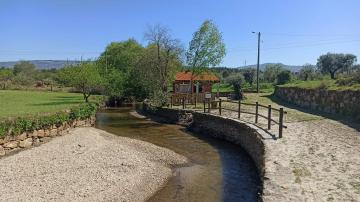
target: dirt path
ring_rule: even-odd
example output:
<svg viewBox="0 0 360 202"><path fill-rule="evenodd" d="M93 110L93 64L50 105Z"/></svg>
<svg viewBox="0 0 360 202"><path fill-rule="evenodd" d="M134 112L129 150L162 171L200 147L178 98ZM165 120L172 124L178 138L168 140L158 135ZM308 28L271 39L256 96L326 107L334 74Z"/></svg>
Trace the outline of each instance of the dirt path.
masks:
<svg viewBox="0 0 360 202"><path fill-rule="evenodd" d="M34 148L0 159L0 201L144 201L160 188L172 174L171 165L187 163L185 158L167 149L156 146L149 143L122 137L118 137L94 128L79 128L73 130L70 134L55 138L50 142Z"/></svg>
<svg viewBox="0 0 360 202"><path fill-rule="evenodd" d="M358 130L347 126L339 122L327 119L320 120L288 123L288 127L283 139L275 143L269 144L269 158L273 162L268 162L269 167L268 172L270 172L273 179L278 188L294 196L302 201L360 201L360 134ZM271 201L274 197L267 198Z"/></svg>
<svg viewBox="0 0 360 202"><path fill-rule="evenodd" d="M293 108L287 108L278 104L263 96L256 98L249 96L251 101L258 99L260 103L271 104L276 107L284 107L288 113L284 123L289 127L284 132L283 138L278 140L265 140L267 151L266 176L270 179L265 179L264 184L264 201L360 201L360 124L352 123L350 126L339 121L332 120L324 117L303 112ZM242 114L241 119L254 124L254 116L250 115ZM237 118L237 113L227 111L223 111L222 116ZM267 128L267 120L260 118L257 125L263 128ZM278 127L274 124L271 131L274 135L278 133ZM266 115L267 111L264 109L259 112ZM212 112L218 114L217 109ZM276 119L277 115L272 115Z"/></svg>

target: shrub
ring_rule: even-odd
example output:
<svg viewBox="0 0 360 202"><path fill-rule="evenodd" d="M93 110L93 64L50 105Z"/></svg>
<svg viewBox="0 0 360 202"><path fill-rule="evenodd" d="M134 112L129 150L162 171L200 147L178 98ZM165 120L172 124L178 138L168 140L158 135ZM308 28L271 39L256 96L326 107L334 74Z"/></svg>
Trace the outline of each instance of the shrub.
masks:
<svg viewBox="0 0 360 202"><path fill-rule="evenodd" d="M360 70L358 71L352 76L339 79L336 82L336 84L344 86L350 86L356 84L360 84Z"/></svg>
<svg viewBox="0 0 360 202"><path fill-rule="evenodd" d="M282 85L287 83L290 82L291 78L291 72L289 70L285 70L281 72L277 75L277 84Z"/></svg>
<svg viewBox="0 0 360 202"><path fill-rule="evenodd" d="M22 133L26 131L31 131L50 127L53 125L59 126L60 125L71 120L80 120L89 118L95 115L97 109L97 105L93 103L86 103L70 109L68 112L64 111L58 112L53 114L40 116L24 117L20 117L16 119L0 122L0 137L7 135L14 135Z"/></svg>

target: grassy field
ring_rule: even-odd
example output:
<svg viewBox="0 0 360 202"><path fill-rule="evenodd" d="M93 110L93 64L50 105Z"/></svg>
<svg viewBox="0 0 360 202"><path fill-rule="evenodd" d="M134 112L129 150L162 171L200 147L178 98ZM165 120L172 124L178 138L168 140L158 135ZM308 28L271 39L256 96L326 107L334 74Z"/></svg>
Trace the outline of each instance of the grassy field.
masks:
<svg viewBox="0 0 360 202"><path fill-rule="evenodd" d="M260 94L254 93L249 93L245 94L246 99L242 102L250 103L253 103L258 102L263 105L272 105L272 107L277 108L283 107L286 112L287 110L288 114L284 117L286 117L286 122L290 122L307 121L314 120L323 119L324 117L317 115L315 115L297 110L297 109L288 106L288 105L277 98L270 93L258 93Z"/></svg>
<svg viewBox="0 0 360 202"><path fill-rule="evenodd" d="M82 94L73 93L55 92L28 91L8 90L0 90L0 119L1 119L26 115L36 114L48 112L53 112L72 107L84 102ZM91 96L94 98L97 96Z"/></svg>
<svg viewBox="0 0 360 202"><path fill-rule="evenodd" d="M227 84L226 83L222 84L214 84L212 88L212 92L214 93L219 92L233 92L233 86L231 84Z"/></svg>
<svg viewBox="0 0 360 202"><path fill-rule="evenodd" d="M219 91L220 92L233 92L234 90L233 86L231 84L223 83L221 84L214 84L212 88L212 92L215 93ZM260 83L259 86L260 92L267 93L273 92L274 91L274 87L273 84L269 83ZM256 85L251 86L248 84L246 84L242 86L242 89L244 92L249 91L256 91Z"/></svg>
<svg viewBox="0 0 360 202"><path fill-rule="evenodd" d="M282 85L280 86L289 87L295 87L307 89L314 89L322 87L325 87L330 90L360 90L360 84L356 84L345 86L347 85L340 85L336 83L336 80L326 79L327 80L322 80L304 81L296 81L288 84Z"/></svg>
<svg viewBox="0 0 360 202"><path fill-rule="evenodd" d="M254 104L257 102L262 105L272 105L272 107L278 109L282 106L287 113L285 117L285 122L296 122L316 120L324 119L324 117L320 115L316 115L314 114L301 111L283 102L277 98L272 95L272 93L245 93L245 99L241 102ZM238 105L234 103L223 102L222 106L225 108L236 110L238 109ZM249 106L243 105L241 109L250 112L255 112L255 106ZM259 108L259 112L263 115L267 115L267 109L263 108ZM202 111L203 107L203 103L197 105L196 109ZM186 105L187 108L193 109L196 107L193 105ZM273 111L274 116L278 116L278 112ZM181 108L181 106L173 106L176 108Z"/></svg>

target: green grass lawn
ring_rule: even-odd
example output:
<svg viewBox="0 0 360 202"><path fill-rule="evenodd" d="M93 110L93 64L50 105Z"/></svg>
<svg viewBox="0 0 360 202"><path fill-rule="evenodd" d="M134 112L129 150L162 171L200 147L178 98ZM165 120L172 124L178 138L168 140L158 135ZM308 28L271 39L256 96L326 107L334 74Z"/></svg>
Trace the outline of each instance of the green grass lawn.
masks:
<svg viewBox="0 0 360 202"><path fill-rule="evenodd" d="M254 103L259 102L259 104L266 105L264 106L270 105L275 108L279 109L281 107L285 108L283 109L289 113L285 115L286 117L286 122L308 121L312 120L316 120L323 119L324 117L300 111L294 108L288 107L285 106L289 106L274 96L270 93L258 93L260 94L254 93L246 93L245 95L246 99L242 101L248 103Z"/></svg>
<svg viewBox="0 0 360 202"><path fill-rule="evenodd" d="M233 86L231 84L223 83L221 84L214 84L212 88L212 92L214 93L219 92L233 92Z"/></svg>
<svg viewBox="0 0 360 202"><path fill-rule="evenodd" d="M11 90L0 90L0 119L37 114L41 113L45 113L54 112L72 107L84 102L82 94L75 93L55 92L28 91ZM92 98L96 98L96 96L92 96Z"/></svg>
<svg viewBox="0 0 360 202"><path fill-rule="evenodd" d="M308 121L324 119L324 117L320 115L304 112L306 111L301 111L294 107L285 103L274 96L270 93L245 93L245 99L241 102L254 104L257 102L262 105L266 106L270 105L274 108L278 109L282 107L287 113L285 116L285 122L295 122ZM225 108L236 110L238 109L238 103L230 103L225 101L221 104ZM255 112L255 106L242 105L242 110L250 112ZM260 107L258 112L263 115L267 116L267 109ZM196 109L202 111L203 109L203 103L198 103ZM186 109L195 109L195 106L190 104L186 105ZM278 112L273 110L273 115L278 116ZM181 104L180 106L172 106L175 108L182 108Z"/></svg>
<svg viewBox="0 0 360 202"><path fill-rule="evenodd" d="M326 79L325 80L321 80L305 81L297 81L283 85L280 86L287 87L295 87L307 89L315 89L321 87L325 87L329 90L360 90L360 84L348 85L349 86L340 85L336 83L336 80Z"/></svg>
<svg viewBox="0 0 360 202"><path fill-rule="evenodd" d="M212 88L212 92L214 93L221 92L234 92L234 89L232 85L227 83L224 83L220 84L214 84ZM259 86L260 92L269 93L274 91L274 88L273 84L269 83L260 83ZM248 84L244 84L242 87L242 89L244 92L249 91L256 91L256 85L255 83L252 87Z"/></svg>

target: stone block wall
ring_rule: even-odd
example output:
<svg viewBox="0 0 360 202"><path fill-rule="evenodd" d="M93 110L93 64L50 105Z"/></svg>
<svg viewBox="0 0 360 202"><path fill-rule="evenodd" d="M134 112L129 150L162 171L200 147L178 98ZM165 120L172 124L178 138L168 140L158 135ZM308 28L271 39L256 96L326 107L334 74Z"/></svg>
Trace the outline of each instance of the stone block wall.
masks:
<svg viewBox="0 0 360 202"><path fill-rule="evenodd" d="M340 114L346 116L350 116L356 119L360 120L360 91L351 91L349 90L345 91L341 91L322 89L305 89L293 87L276 87L274 95L283 100L289 103L305 108L318 111L334 114Z"/></svg>
<svg viewBox="0 0 360 202"><path fill-rule="evenodd" d="M78 120L66 122L59 126L54 125L50 127L37 130L33 131L28 131L21 134L14 135L10 135L0 138L0 157L17 151L21 149L28 148L40 145L41 143L49 141L52 137L61 136L67 134L71 128L80 127L93 126L95 123L95 117L93 117L83 120Z"/></svg>

